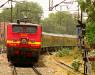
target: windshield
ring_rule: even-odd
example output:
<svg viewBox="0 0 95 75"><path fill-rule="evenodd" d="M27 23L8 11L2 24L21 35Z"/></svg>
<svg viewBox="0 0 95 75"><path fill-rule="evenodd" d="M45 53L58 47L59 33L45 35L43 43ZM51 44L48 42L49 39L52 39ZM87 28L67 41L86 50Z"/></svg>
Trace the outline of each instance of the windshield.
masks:
<svg viewBox="0 0 95 75"><path fill-rule="evenodd" d="M12 30L13 32L26 33L36 33L37 29L37 26L32 26L26 25L28 26L24 25L26 26L22 25L14 25L12 26Z"/></svg>

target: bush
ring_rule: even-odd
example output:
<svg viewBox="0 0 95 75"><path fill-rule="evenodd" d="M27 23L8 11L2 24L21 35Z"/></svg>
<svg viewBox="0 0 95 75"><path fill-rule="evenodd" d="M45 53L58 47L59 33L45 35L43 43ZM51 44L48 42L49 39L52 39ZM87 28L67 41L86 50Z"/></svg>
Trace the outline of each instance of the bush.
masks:
<svg viewBox="0 0 95 75"><path fill-rule="evenodd" d="M94 55L95 57L95 50L93 50L89 52L88 55L93 57Z"/></svg>
<svg viewBox="0 0 95 75"><path fill-rule="evenodd" d="M60 50L56 53L56 56L62 57L70 54L70 49L68 48L64 48Z"/></svg>
<svg viewBox="0 0 95 75"><path fill-rule="evenodd" d="M91 46L95 45L95 22L89 22L87 23L86 32L86 36L87 40Z"/></svg>
<svg viewBox="0 0 95 75"><path fill-rule="evenodd" d="M81 64L79 60L76 58L72 61L74 62L71 64L75 71L79 71L79 68Z"/></svg>

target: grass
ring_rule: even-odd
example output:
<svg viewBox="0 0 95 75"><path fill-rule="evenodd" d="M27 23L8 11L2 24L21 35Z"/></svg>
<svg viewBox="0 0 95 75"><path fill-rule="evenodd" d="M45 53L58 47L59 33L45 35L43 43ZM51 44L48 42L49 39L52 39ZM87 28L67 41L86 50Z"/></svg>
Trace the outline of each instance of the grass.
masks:
<svg viewBox="0 0 95 75"><path fill-rule="evenodd" d="M70 51L72 51L68 48L64 48L60 50L58 50L58 53L57 51L56 56L61 57L63 57L67 55L70 55Z"/></svg>

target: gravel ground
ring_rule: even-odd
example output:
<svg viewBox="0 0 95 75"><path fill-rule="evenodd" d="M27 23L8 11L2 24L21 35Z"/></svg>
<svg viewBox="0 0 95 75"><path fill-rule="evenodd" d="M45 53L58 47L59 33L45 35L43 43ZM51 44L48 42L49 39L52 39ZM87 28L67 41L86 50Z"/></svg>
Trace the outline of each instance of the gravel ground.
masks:
<svg viewBox="0 0 95 75"><path fill-rule="evenodd" d="M6 54L0 54L0 75L13 75L12 70L14 69L10 67L8 61L7 62L7 58ZM19 67L16 68L17 74L18 75L36 75L32 68L17 68Z"/></svg>
<svg viewBox="0 0 95 75"><path fill-rule="evenodd" d="M12 71L11 73L11 68L9 66L7 61L6 54L0 54L0 75L11 75Z"/></svg>
<svg viewBox="0 0 95 75"><path fill-rule="evenodd" d="M55 62L53 58L51 57L53 56L46 55L42 55L40 58L39 63L38 63L36 68L38 69L41 74L42 72L42 75L69 75L68 72L69 71L67 71L64 69L63 69L59 66L53 63ZM0 75L12 75L12 68L10 68L8 63L7 60L6 54L0 54ZM34 71L33 72L32 68L16 68L18 75L36 75ZM71 73L70 75L72 75Z"/></svg>
<svg viewBox="0 0 95 75"><path fill-rule="evenodd" d="M44 63L46 67L47 68L42 69L44 68L39 68L41 72L42 70L43 74L44 75L69 75L69 72L65 69L62 68L56 64L55 63L56 61L52 58L51 54L50 56L48 55L42 56L43 59L42 60ZM71 73L70 75L72 75ZM45 73L45 71L46 71L46 72Z"/></svg>

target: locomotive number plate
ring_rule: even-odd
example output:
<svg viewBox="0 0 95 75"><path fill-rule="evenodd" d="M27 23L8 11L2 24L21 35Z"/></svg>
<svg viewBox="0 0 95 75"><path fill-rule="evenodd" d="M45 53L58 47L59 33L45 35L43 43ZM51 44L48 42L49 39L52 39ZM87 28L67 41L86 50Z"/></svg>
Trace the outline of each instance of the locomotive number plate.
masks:
<svg viewBox="0 0 95 75"><path fill-rule="evenodd" d="M22 34L19 36L23 36L24 37L28 35L26 34Z"/></svg>

